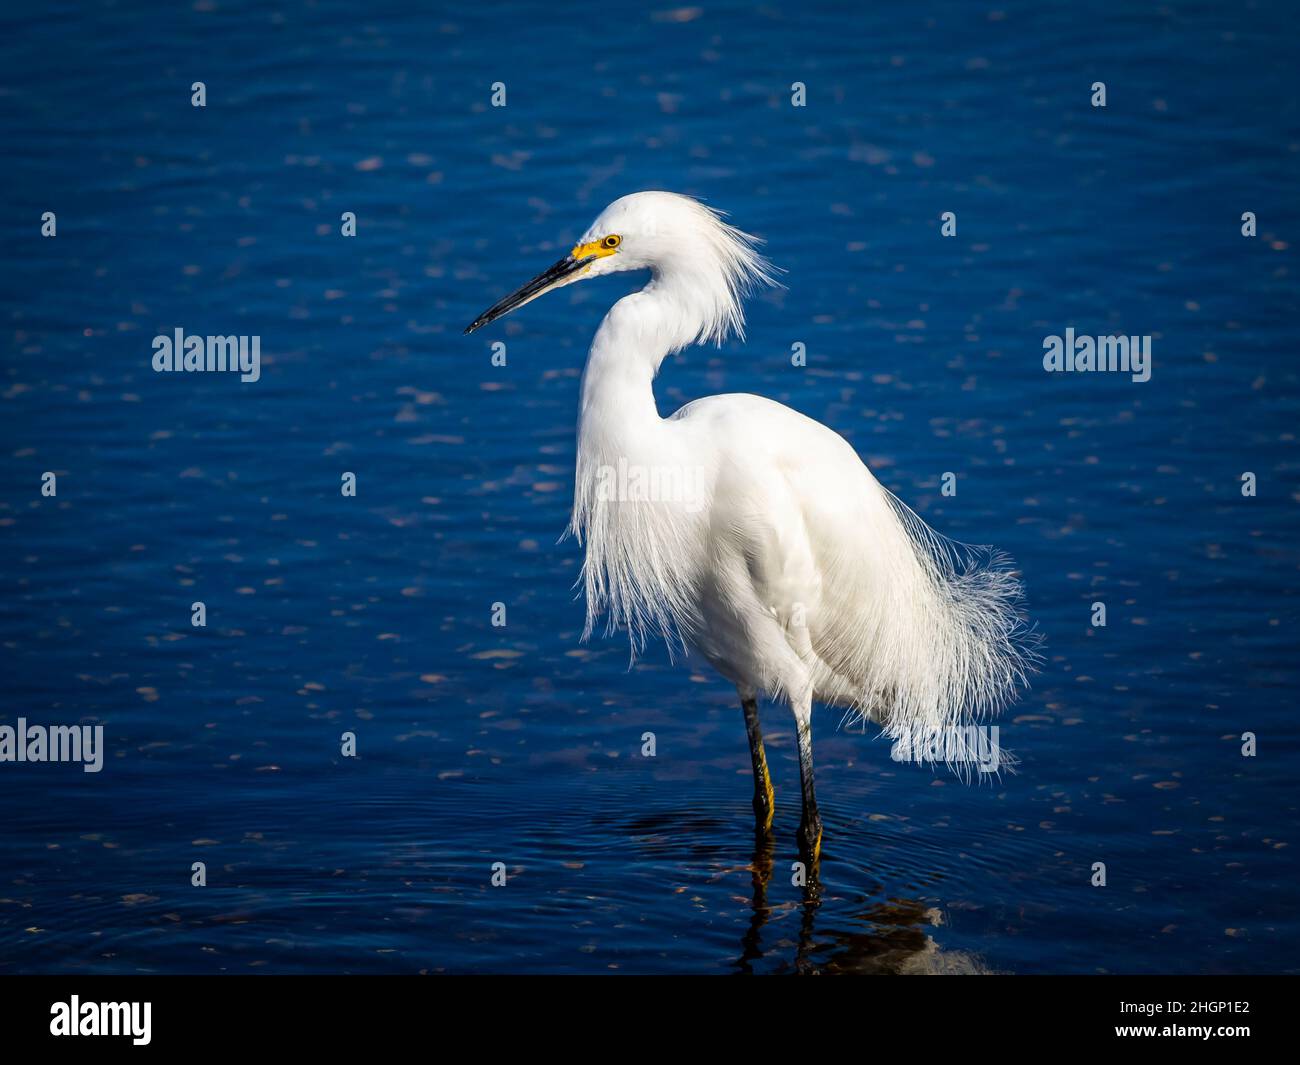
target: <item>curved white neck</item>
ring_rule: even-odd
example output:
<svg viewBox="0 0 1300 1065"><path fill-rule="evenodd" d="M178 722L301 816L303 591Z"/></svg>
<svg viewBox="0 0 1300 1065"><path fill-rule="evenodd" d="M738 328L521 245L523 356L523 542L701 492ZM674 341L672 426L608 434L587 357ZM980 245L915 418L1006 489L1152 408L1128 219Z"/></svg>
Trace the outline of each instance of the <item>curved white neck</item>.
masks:
<svg viewBox="0 0 1300 1065"><path fill-rule="evenodd" d="M653 278L643 289L618 301L609 311L595 334L583 373L579 423L580 458L585 444L624 442L630 444L639 433L649 432L661 421L655 405L652 383L665 357L693 342L700 333L704 313L687 277L662 274Z"/></svg>
<svg viewBox="0 0 1300 1065"><path fill-rule="evenodd" d="M573 505L569 529L585 546L583 581L589 610L584 636L591 634L594 619L604 612L631 633L634 647L652 630L672 640L690 628L690 578L681 563L682 508L671 501L621 494L635 482L654 484L657 476L689 473L689 445L676 422L658 417L652 382L664 357L697 339L703 319L695 316L689 293L674 289L661 277L614 304L597 331L583 372Z"/></svg>

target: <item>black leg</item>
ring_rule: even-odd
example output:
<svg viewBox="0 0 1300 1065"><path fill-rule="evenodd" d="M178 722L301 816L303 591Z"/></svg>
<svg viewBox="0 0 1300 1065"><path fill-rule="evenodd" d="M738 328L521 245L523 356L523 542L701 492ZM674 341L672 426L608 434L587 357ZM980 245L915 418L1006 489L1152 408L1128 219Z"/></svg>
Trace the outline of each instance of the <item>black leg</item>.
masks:
<svg viewBox="0 0 1300 1065"><path fill-rule="evenodd" d="M741 695L750 749L754 783L753 807L755 812L757 829L764 834L770 832L774 815L774 791L771 781L765 756L756 697Z"/></svg>
<svg viewBox="0 0 1300 1065"><path fill-rule="evenodd" d="M802 812L799 837L801 855L808 864L810 875L815 873L819 861L822 832L822 824L815 797L810 716L810 706L802 713L796 712L802 794Z"/></svg>

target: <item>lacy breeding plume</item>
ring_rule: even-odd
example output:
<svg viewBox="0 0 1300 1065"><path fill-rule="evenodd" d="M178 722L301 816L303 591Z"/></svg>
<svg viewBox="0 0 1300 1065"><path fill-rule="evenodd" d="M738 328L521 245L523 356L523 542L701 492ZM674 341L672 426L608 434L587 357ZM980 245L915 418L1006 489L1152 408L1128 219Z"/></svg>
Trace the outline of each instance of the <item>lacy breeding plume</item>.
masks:
<svg viewBox="0 0 1300 1065"><path fill-rule="evenodd" d="M811 720L813 702L838 707L878 724L886 735L915 749L937 749L917 739L945 732L960 737L983 713L995 711L1016 694L1035 655L1015 606L1021 590L1007 558L944 541L878 483L843 437L803 415L757 395L733 394L699 399L663 419L656 408L651 384L664 358L689 345L743 336L743 298L753 287L773 284L773 270L756 249L757 242L693 199L664 192L642 192L611 203L567 256L483 313L465 332L471 332L562 285L621 271L649 270L649 283L614 304L595 334L583 375L572 531L586 547L583 575L588 613L587 636L599 618L630 633L634 649L650 634L694 648L738 688L750 743L759 829L770 832L775 805L755 702L759 693L788 703L796 720L802 787L801 851L815 868L823 830L814 795ZM669 473L697 488L690 501L668 493L611 499L608 470L631 468Z"/></svg>

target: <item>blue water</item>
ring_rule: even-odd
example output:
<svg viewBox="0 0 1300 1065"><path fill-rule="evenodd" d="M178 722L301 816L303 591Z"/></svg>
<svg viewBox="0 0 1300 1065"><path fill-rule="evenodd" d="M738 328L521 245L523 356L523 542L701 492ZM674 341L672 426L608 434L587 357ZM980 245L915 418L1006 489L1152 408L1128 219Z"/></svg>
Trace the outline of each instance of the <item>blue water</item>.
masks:
<svg viewBox="0 0 1300 1065"><path fill-rule="evenodd" d="M108 752L98 775L68 765L0 764L0 972L831 972L1261 972L1296 970L1298 765L1296 256L1300 133L1293 12L1287 3L815 5L541 5L211 3L53 5L5 13L0 31L0 135L3 139L0 632L5 682L0 722L101 724ZM818 709L814 722L825 844L819 893L791 886L799 781L789 712L762 708L778 801L774 851L754 851L748 752L735 692L705 666L652 649L630 670L622 637L581 642L580 547L557 540L569 516L578 380L589 336L627 278L569 287L468 338L460 331L480 310L557 258L610 199L646 187L699 195L763 238L787 285L751 305L748 343L688 350L666 364L656 386L662 411L716 391L756 391L843 432L889 486L943 533L1014 555L1046 650L1042 673L1000 724L1021 771L978 786L890 760L888 744ZM175 330L261 336L262 379L153 373L151 342ZM1042 340L1066 330L1152 336L1152 379L1043 372ZM940 237L941 212L957 213L957 237ZM56 212L57 238L40 237L42 212ZM340 756L342 732L356 733L359 757ZM342 212L357 213L357 237L339 235ZM1107 107L1090 106L1092 82L1107 83Z"/></svg>

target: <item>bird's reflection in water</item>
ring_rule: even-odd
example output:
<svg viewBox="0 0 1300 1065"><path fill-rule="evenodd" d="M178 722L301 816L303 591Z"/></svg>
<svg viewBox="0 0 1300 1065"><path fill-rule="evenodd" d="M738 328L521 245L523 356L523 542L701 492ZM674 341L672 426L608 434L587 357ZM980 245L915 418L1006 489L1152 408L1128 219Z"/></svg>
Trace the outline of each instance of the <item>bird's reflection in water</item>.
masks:
<svg viewBox="0 0 1300 1065"><path fill-rule="evenodd" d="M791 949L788 968L798 974L920 975L927 974L985 974L989 972L975 956L963 951L944 951L925 929L939 925L941 916L934 908L915 900L893 899L871 904L847 920L862 925L862 931L845 929L843 916L837 918L837 927L816 927L825 889L818 875L812 875L802 889L798 933L792 948L785 940L763 947L763 935L772 911L767 896L775 864L775 842L770 834L756 833L751 869L752 883L751 917L742 940L742 951L734 966L739 973L751 974L760 958L770 963L778 953Z"/></svg>
<svg viewBox="0 0 1300 1065"><path fill-rule="evenodd" d="M931 905L914 899L859 897L856 903L836 890L828 890L823 878L811 874L803 887L794 886L790 839L778 834L755 832L748 869L750 877L750 911L741 937L739 954L730 966L736 973L867 974L986 974L991 972L977 957L965 951L943 950L928 932L942 924L942 914ZM653 861L669 857L678 861L684 854L715 869L714 881L729 881L746 869L728 862L728 835L735 825L717 817L683 810L650 814L617 823L621 834L633 839L641 857ZM873 880L865 869L852 879L856 885ZM826 871L827 856L823 851L821 873ZM790 899L791 889L798 894L797 902Z"/></svg>
<svg viewBox="0 0 1300 1065"><path fill-rule="evenodd" d="M752 963L762 958L761 935L770 911L767 899L767 888L773 873L775 850L775 840L772 833L755 831L754 855L751 866L752 882L752 914L745 934L742 940L742 953L737 965L743 973L752 973Z"/></svg>

